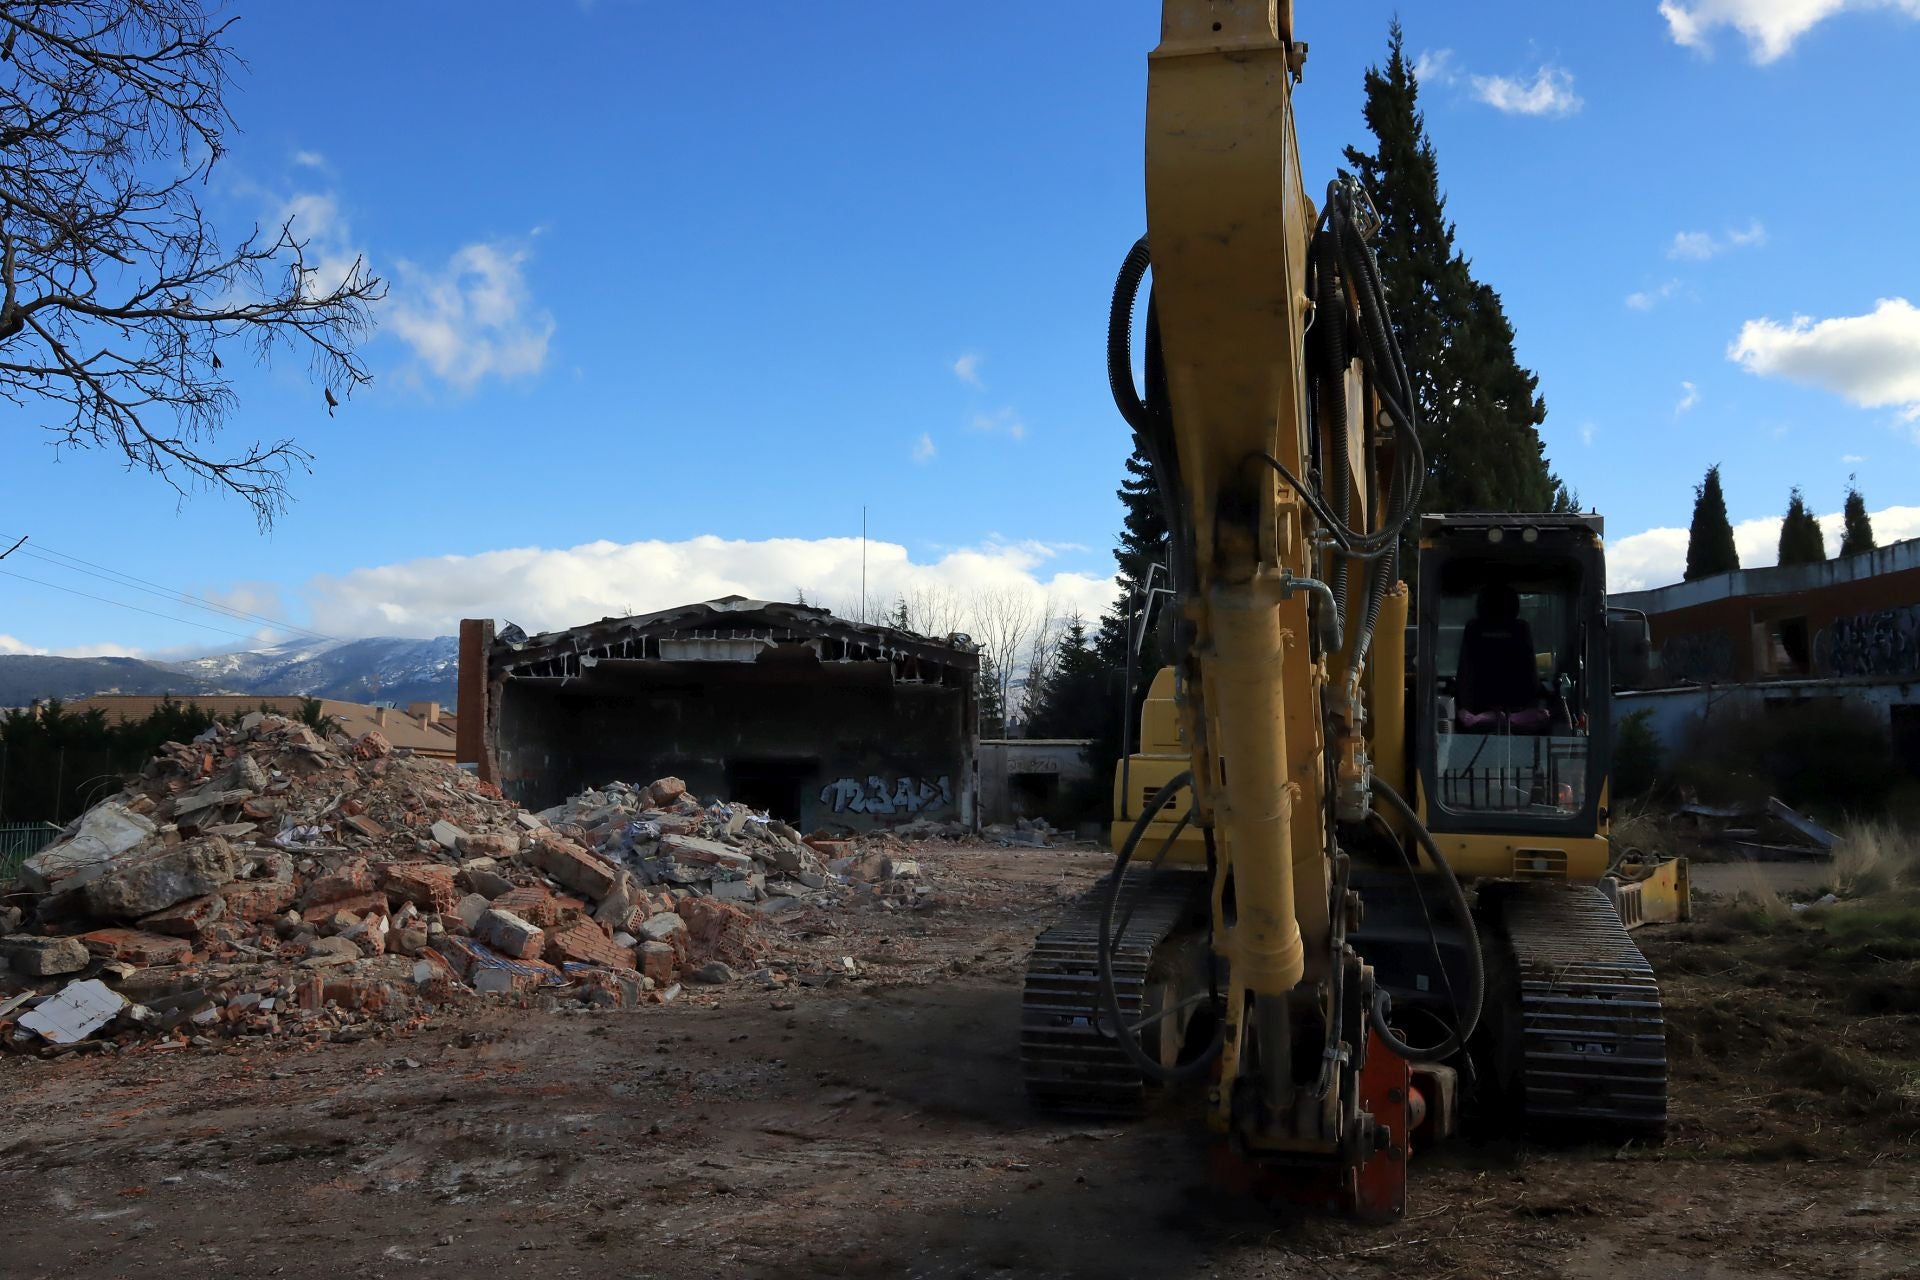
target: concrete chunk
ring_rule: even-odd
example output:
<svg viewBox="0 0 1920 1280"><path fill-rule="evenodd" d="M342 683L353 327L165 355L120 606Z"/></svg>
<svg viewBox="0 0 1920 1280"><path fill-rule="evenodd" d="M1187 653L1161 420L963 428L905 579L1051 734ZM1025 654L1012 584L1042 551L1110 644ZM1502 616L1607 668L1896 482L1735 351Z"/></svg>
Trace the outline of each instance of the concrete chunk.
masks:
<svg viewBox="0 0 1920 1280"><path fill-rule="evenodd" d="M663 834L660 843L661 852L670 853L679 862L722 868L745 874L754 868L754 860L749 856L719 842L698 837L672 834Z"/></svg>
<svg viewBox="0 0 1920 1280"><path fill-rule="evenodd" d="M177 845L123 857L84 888L86 903L93 916L110 919L138 919L188 899L206 895L237 878L243 859L219 836L206 836Z"/></svg>
<svg viewBox="0 0 1920 1280"><path fill-rule="evenodd" d="M484 943L506 955L519 959L533 959L539 957L544 947L545 935L542 929L509 911L490 909L480 917L475 931Z"/></svg>
<svg viewBox="0 0 1920 1280"><path fill-rule="evenodd" d="M480 893L474 893L460 899L453 912L460 917L470 931L477 927L481 918L489 909L490 899Z"/></svg>
<svg viewBox="0 0 1920 1280"><path fill-rule="evenodd" d="M680 915L674 912L665 912L655 915L640 924L639 933L644 942L665 942L686 931L686 923Z"/></svg>
<svg viewBox="0 0 1920 1280"><path fill-rule="evenodd" d="M443 819L434 822L429 830L432 838L445 848L451 850L456 850L466 833L454 824Z"/></svg>
<svg viewBox="0 0 1920 1280"><path fill-rule="evenodd" d="M75 938L17 934L0 937L0 959L5 959L16 973L30 977L54 976L78 971L87 965L91 956L85 945Z"/></svg>
<svg viewBox="0 0 1920 1280"><path fill-rule="evenodd" d="M39 893L47 893L57 883L78 876L89 879L103 870L114 859L153 835L157 829L151 819L132 811L117 801L107 801L86 813L73 837L48 847L24 862L21 872L29 888Z"/></svg>

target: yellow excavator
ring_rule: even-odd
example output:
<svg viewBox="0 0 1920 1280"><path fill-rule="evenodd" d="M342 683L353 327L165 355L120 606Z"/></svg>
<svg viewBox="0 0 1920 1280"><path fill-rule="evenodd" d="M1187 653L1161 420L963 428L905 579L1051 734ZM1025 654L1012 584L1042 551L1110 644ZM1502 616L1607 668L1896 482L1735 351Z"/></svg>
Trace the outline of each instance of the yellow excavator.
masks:
<svg viewBox="0 0 1920 1280"><path fill-rule="evenodd" d="M1409 1154L1473 1122L1551 1137L1601 1130L1609 1140L1661 1141L1666 1117L1666 1061L1658 985L1598 883L1613 862L1606 834L1610 657L1637 619L1609 618L1600 517L1571 514L1419 515L1425 471L1416 391L1397 345L1371 240L1379 221L1363 185L1340 173L1316 205L1302 185L1290 97L1307 61L1288 0L1164 0L1161 42L1149 58L1146 163L1147 233L1126 256L1113 296L1107 356L1115 400L1152 465L1167 526L1174 663L1155 677L1141 716L1139 750L1118 767L1115 870L1036 941L1025 983L1020 1047L1030 1096L1041 1106L1079 1113L1131 1114L1163 1090L1203 1090L1222 1176L1296 1200L1372 1216L1403 1212ZM1135 384L1134 315L1151 270L1139 354L1145 382ZM1401 578L1401 555L1417 555L1418 608Z"/></svg>

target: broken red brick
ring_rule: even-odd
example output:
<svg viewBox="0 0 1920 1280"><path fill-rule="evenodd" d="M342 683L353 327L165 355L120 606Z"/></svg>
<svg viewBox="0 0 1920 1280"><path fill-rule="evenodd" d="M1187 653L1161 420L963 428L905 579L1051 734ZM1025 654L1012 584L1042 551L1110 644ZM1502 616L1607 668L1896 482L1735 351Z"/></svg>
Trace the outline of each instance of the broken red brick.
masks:
<svg viewBox="0 0 1920 1280"><path fill-rule="evenodd" d="M383 825L365 814L355 813L347 816L342 824L349 829L369 839L380 840L387 837L388 831Z"/></svg>
<svg viewBox="0 0 1920 1280"><path fill-rule="evenodd" d="M308 922L323 927L332 923L340 914L349 913L362 918L370 913L388 915L389 907L385 895L380 893L367 893L356 896L312 904L302 909L302 918Z"/></svg>
<svg viewBox="0 0 1920 1280"><path fill-rule="evenodd" d="M207 896L190 899L144 917L138 922L141 928L149 932L188 938L197 936L225 915L228 907L227 900L215 893Z"/></svg>
<svg viewBox="0 0 1920 1280"><path fill-rule="evenodd" d="M192 960L192 947L185 939L125 928L106 928L79 935L78 939L92 954L144 967L149 966L186 963Z"/></svg>
<svg viewBox="0 0 1920 1280"><path fill-rule="evenodd" d="M377 888L371 868L362 863L355 863L330 874L318 877L310 883L303 900L309 903L321 903L369 894Z"/></svg>
<svg viewBox="0 0 1920 1280"><path fill-rule="evenodd" d="M676 949L669 942L641 942L639 949L639 964L642 974L662 986L672 982L677 968L678 958Z"/></svg>
<svg viewBox="0 0 1920 1280"><path fill-rule="evenodd" d="M543 831L537 835L524 858L564 886L596 899L606 895L614 886L616 874L612 866L574 843L551 831Z"/></svg>
<svg viewBox="0 0 1920 1280"><path fill-rule="evenodd" d="M460 898L455 882L456 869L436 862L392 863L383 869L382 880L387 891L413 903L422 910L431 913L452 912Z"/></svg>
<svg viewBox="0 0 1920 1280"><path fill-rule="evenodd" d="M517 887L492 900L492 906L507 911L544 928L556 926L561 923L561 910L558 901L543 885Z"/></svg>
<svg viewBox="0 0 1920 1280"><path fill-rule="evenodd" d="M297 895L297 888L291 880L266 879L249 881L237 881L221 887L215 894L225 902L225 919L257 923L266 920L291 907Z"/></svg>
<svg viewBox="0 0 1920 1280"><path fill-rule="evenodd" d="M571 962L621 969L633 969L636 963L631 952L613 942L599 926L589 921L581 920L548 934L546 941L546 957L549 963L560 965Z"/></svg>

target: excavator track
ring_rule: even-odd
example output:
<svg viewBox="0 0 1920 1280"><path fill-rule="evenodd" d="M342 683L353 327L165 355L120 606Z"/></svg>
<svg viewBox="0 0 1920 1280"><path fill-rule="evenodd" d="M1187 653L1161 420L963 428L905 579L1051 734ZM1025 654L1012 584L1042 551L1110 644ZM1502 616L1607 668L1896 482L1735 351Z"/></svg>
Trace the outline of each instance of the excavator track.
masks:
<svg viewBox="0 0 1920 1280"><path fill-rule="evenodd" d="M1058 1112L1107 1117L1137 1116L1144 1108L1148 1092L1141 1074L1095 1016L1099 1001L1099 928L1109 881L1104 879L1070 905L1058 922L1037 939L1028 963L1022 1003L1021 1056L1029 1097L1038 1106ZM1132 916L1116 946L1113 963L1116 991L1123 1016L1138 1018L1147 995L1157 949L1190 917L1206 908L1207 877L1203 871L1160 871L1129 874L1115 922L1132 906Z"/></svg>
<svg viewBox="0 0 1920 1280"><path fill-rule="evenodd" d="M1603 894L1596 887L1556 884L1505 884L1482 888L1483 904L1495 887L1490 939L1505 952L1499 959L1517 990L1517 1015L1509 1050L1526 1135L1551 1140L1607 1135L1657 1143L1664 1139L1668 1090L1664 1023L1655 975Z"/></svg>

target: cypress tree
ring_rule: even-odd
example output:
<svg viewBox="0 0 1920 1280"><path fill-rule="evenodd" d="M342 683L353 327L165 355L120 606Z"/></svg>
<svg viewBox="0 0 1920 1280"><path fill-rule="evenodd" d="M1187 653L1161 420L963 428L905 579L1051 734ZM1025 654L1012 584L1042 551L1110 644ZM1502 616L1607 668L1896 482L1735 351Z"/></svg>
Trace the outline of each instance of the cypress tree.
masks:
<svg viewBox="0 0 1920 1280"><path fill-rule="evenodd" d="M1722 489L1718 465L1708 468L1702 483L1695 487L1695 502L1689 534L1684 580L1689 581L1739 569L1740 563Z"/></svg>
<svg viewBox="0 0 1920 1280"><path fill-rule="evenodd" d="M1416 388L1428 467L1423 506L1432 511L1571 511L1573 499L1549 468L1538 429L1547 414L1535 374L1517 363L1513 330L1496 291L1473 278L1470 262L1456 249L1438 178L1436 153L1418 107L1418 82L1404 52L1402 31L1396 20L1391 26L1386 66L1366 72L1364 118L1378 145L1371 154L1349 146L1344 155L1362 179L1383 221L1375 242L1395 333Z"/></svg>
<svg viewBox="0 0 1920 1280"><path fill-rule="evenodd" d="M1843 557L1875 549L1877 545L1866 506L1854 478L1850 476L1843 514L1843 538L1839 553Z"/></svg>
<svg viewBox="0 0 1920 1280"><path fill-rule="evenodd" d="M1818 520L1805 505L1800 489L1796 485L1791 492L1789 506L1782 523L1778 547L1778 564L1783 566L1824 562L1827 558L1823 533Z"/></svg>

